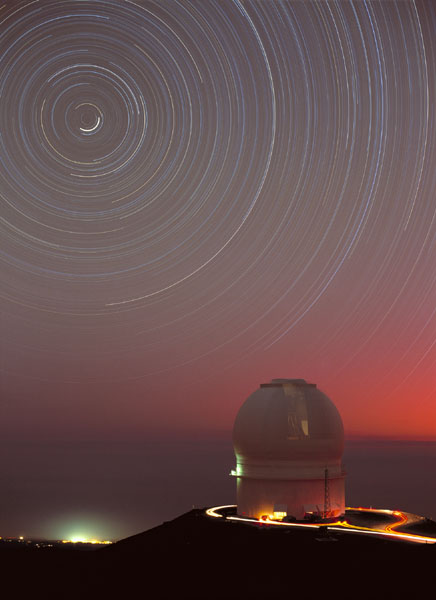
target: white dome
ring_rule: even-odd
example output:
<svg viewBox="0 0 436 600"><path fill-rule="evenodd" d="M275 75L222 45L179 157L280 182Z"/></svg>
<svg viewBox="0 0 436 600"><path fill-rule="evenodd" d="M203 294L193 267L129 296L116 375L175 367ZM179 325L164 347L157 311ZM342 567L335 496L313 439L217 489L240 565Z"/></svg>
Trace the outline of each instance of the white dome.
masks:
<svg viewBox="0 0 436 600"><path fill-rule="evenodd" d="M344 432L341 417L331 400L314 385L300 379L276 379L268 384L264 384L245 401L236 417L233 432L233 440L236 459L236 470L232 471L237 480L237 496L238 514L258 518L264 515L290 515L300 520L309 514L325 517L337 517L345 512L345 475L341 463L344 441Z"/></svg>
<svg viewBox="0 0 436 600"><path fill-rule="evenodd" d="M313 384L309 384L303 379L275 379L270 383L261 385L259 389L249 396L238 412L233 429L233 444L239 467L246 471L249 466L273 465L285 467L298 466L315 467L340 466L344 442L344 432L341 417L333 402Z"/></svg>

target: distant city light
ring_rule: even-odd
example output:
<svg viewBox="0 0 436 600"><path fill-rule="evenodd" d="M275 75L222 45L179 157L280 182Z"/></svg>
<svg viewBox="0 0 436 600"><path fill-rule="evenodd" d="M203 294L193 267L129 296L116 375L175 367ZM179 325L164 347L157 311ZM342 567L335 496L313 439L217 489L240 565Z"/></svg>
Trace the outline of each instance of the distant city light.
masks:
<svg viewBox="0 0 436 600"><path fill-rule="evenodd" d="M114 523L109 517L90 513L68 514L64 514L55 517L51 522L46 524L45 528L47 532L46 538L72 544L106 544L111 543L118 538L114 529Z"/></svg>
<svg viewBox="0 0 436 600"><path fill-rule="evenodd" d="M102 544L106 545L108 544L112 544L112 541L106 540L102 540L90 539L86 537L82 536L78 535L80 536L73 536L71 539L67 540L62 540L62 543L71 543L76 544L74 543L95 544Z"/></svg>

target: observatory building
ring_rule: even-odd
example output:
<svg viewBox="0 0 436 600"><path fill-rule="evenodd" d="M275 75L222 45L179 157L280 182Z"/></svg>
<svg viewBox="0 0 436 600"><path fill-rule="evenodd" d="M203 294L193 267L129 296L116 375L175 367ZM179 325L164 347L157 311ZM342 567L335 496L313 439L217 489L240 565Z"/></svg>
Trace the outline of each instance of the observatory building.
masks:
<svg viewBox="0 0 436 600"><path fill-rule="evenodd" d="M345 513L344 472L342 466L344 432L341 417L333 402L313 384L308 383L302 379L274 379L269 383L261 384L259 389L249 396L236 415L233 432L233 441L237 464L232 474L237 478L237 515L261 518L264 514L280 519L286 517L294 519L335 517Z"/></svg>

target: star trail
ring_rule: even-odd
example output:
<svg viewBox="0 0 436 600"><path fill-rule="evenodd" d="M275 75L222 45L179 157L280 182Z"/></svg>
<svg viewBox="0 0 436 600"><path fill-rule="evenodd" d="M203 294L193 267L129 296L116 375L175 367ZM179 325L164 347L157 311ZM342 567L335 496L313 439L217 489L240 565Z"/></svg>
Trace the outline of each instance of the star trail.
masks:
<svg viewBox="0 0 436 600"><path fill-rule="evenodd" d="M73 434L126 435L155 429L227 429L242 398L264 378L301 377L316 381L338 404L349 433L436 437L436 170L435 107L436 65L436 12L432 2L333 2L226 1L36 0L5 2L0 8L0 141L2 368L2 420L12 432Z"/></svg>

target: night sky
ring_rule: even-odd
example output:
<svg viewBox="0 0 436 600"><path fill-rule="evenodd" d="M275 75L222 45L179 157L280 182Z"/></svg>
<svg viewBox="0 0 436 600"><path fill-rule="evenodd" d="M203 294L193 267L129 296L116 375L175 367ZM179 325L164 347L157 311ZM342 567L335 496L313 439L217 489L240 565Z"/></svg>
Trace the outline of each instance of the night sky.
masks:
<svg viewBox="0 0 436 600"><path fill-rule="evenodd" d="M1 380L0 413L2 440L136 440L216 434L229 431L241 402L263 382L275 377L299 377L315 383L332 398L342 414L347 436L436 439L436 97L436 10L433 2L406 2L140 1L7 0L0 8Z"/></svg>

